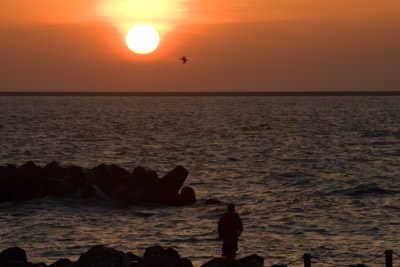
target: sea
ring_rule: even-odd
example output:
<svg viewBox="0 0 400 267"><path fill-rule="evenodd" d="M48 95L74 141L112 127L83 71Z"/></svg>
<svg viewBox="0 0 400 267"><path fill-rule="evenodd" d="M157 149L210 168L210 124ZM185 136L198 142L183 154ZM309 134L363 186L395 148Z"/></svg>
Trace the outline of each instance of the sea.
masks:
<svg viewBox="0 0 400 267"><path fill-rule="evenodd" d="M82 200L72 196L62 198L46 197L24 202L0 202L0 251L17 245L25 250L29 261L50 264L61 258L76 259L94 245L103 245L142 256L147 247L158 245L175 248L182 257L190 259L195 266L200 266L213 258L220 257L222 243L217 234L217 221L228 203L235 203L245 228L239 240L238 259L255 253L264 258L264 265L285 264L292 266L303 266L303 254L312 254L312 266L345 266L364 263L368 266L385 266L385 250L393 250L394 267L400 262L400 178L400 96L0 96L0 166L11 164L19 166L30 160L42 167L54 160L63 166L78 165L89 169L101 164L116 164L130 171L138 165L154 170L161 177L178 165L182 165L190 172L185 184L195 189L197 204L181 207L139 203L129 205L114 201L100 194L94 199ZM221 201L220 205L204 205L210 197Z"/></svg>

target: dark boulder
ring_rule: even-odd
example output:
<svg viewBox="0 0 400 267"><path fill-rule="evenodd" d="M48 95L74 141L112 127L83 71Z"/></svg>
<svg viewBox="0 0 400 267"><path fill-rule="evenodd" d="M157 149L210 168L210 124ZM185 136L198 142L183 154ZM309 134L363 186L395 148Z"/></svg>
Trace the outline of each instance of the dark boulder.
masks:
<svg viewBox="0 0 400 267"><path fill-rule="evenodd" d="M47 193L41 183L36 176L19 176L15 174L15 175L6 176L0 177L0 201L24 201L29 200L35 197L44 197Z"/></svg>
<svg viewBox="0 0 400 267"><path fill-rule="evenodd" d="M74 192L73 187L69 184L63 180L47 177L38 177L38 179L48 193L53 195L56 196L65 196L70 194Z"/></svg>
<svg viewBox="0 0 400 267"><path fill-rule="evenodd" d="M19 201L28 200L27 194L21 179L12 175L10 176L1 176L0 179L0 199L2 202L5 201Z"/></svg>
<svg viewBox="0 0 400 267"><path fill-rule="evenodd" d="M58 162L54 161L53 161L49 163L43 168L42 169L40 173L42 177L43 176L61 179L65 176L68 170L67 169L60 166Z"/></svg>
<svg viewBox="0 0 400 267"><path fill-rule="evenodd" d="M74 175L74 174L84 172L84 169L82 167L74 165L69 166L65 167L66 171L65 175L64 176L66 177Z"/></svg>
<svg viewBox="0 0 400 267"><path fill-rule="evenodd" d="M41 172L41 168L31 161L29 161L18 167L18 168L17 172L19 176L24 176L28 177L37 175Z"/></svg>
<svg viewBox="0 0 400 267"><path fill-rule="evenodd" d="M145 167L138 165L140 166L135 167L132 172L133 175L137 177L144 176L146 174L146 170Z"/></svg>
<svg viewBox="0 0 400 267"><path fill-rule="evenodd" d="M10 164L6 166L0 166L0 177L9 177L15 174L18 169L15 165Z"/></svg>
<svg viewBox="0 0 400 267"><path fill-rule="evenodd" d="M225 258L215 258L204 264L200 267L263 267L264 265L264 259L255 254L249 256L236 260L237 259Z"/></svg>
<svg viewBox="0 0 400 267"><path fill-rule="evenodd" d="M159 178L151 176L147 177L141 180L142 187L138 186L142 192L140 196L144 196L144 199L138 199L146 202L153 202L166 204L170 204L177 205L182 204L182 199L179 195L179 191L182 186L188 175L188 171L182 166L178 166L163 177Z"/></svg>
<svg viewBox="0 0 400 267"><path fill-rule="evenodd" d="M29 198L38 198L45 197L48 193L46 190L45 186L41 183L40 178L34 177L25 183L27 194L29 191Z"/></svg>
<svg viewBox="0 0 400 267"><path fill-rule="evenodd" d="M200 266L203 267L242 267L237 260L229 258L215 258L202 265Z"/></svg>
<svg viewBox="0 0 400 267"><path fill-rule="evenodd" d="M169 257L178 260L180 259L180 256L178 252L174 249L169 247L170 248L165 249L162 247L158 245L155 246L149 247L145 250L145 251L143 259L147 259L157 257Z"/></svg>
<svg viewBox="0 0 400 267"><path fill-rule="evenodd" d="M191 261L185 258L181 259L178 252L172 248L165 249L157 245L158 246L153 246L146 249L143 259L137 266L144 267L155 267L153 266L162 267L193 267Z"/></svg>
<svg viewBox="0 0 400 267"><path fill-rule="evenodd" d="M7 249L6 249L0 253L0 263L4 263L8 261L12 261L27 262L27 256L25 250L19 247L12 247Z"/></svg>
<svg viewBox="0 0 400 267"><path fill-rule="evenodd" d="M197 201L194 189L190 187L185 187L181 189L180 196L184 199L187 204L192 204L196 202L198 202Z"/></svg>
<svg viewBox="0 0 400 267"><path fill-rule="evenodd" d="M161 182L162 186L165 186L165 190L168 191L178 194L179 191L186 179L188 175L188 171L182 166L180 165L176 167L171 171L161 178Z"/></svg>
<svg viewBox="0 0 400 267"><path fill-rule="evenodd" d="M192 263L189 259L185 258L180 259L176 259L169 257L153 257L155 258L151 258L144 260L136 265L133 266L144 267L193 267Z"/></svg>
<svg viewBox="0 0 400 267"><path fill-rule="evenodd" d="M86 184L81 188L80 197L82 199L86 199L96 197L96 192L95 188L91 185L90 184Z"/></svg>
<svg viewBox="0 0 400 267"><path fill-rule="evenodd" d="M98 184L102 184L105 178L110 176L111 171L110 171L108 166L105 164L103 163L95 167L90 170L92 181L93 183Z"/></svg>
<svg viewBox="0 0 400 267"><path fill-rule="evenodd" d="M143 167L139 166L136 167L131 175L126 175L118 179L114 179L114 183L120 186L109 186L109 188L113 188L109 194L115 199L120 201L131 202L139 201L149 203L157 203L175 205L186 205L194 203L196 199L193 189L189 188L184 189L180 196L179 191L188 175L188 171L182 166L178 166L162 178L158 178L156 171L147 170Z"/></svg>
<svg viewBox="0 0 400 267"><path fill-rule="evenodd" d="M74 192L83 187L89 184L89 180L85 172L81 171L83 172L79 172L65 178L64 181L69 184Z"/></svg>
<svg viewBox="0 0 400 267"><path fill-rule="evenodd" d="M130 267L130 260L127 254L123 253L122 251L116 250L112 248L101 246L103 245L99 245L91 248L86 253L82 254L78 260L76 265L79 267L111 267L109 266L118 267Z"/></svg>
<svg viewBox="0 0 400 267"><path fill-rule="evenodd" d="M179 260L180 258L180 256L178 252L174 249L169 247L170 248L165 249L164 251L164 255L167 257L171 257Z"/></svg>
<svg viewBox="0 0 400 267"><path fill-rule="evenodd" d="M88 175L89 181L90 183L98 186L102 191L107 192L107 187L109 187L106 183L110 173L107 165L103 163L89 170L88 171Z"/></svg>
<svg viewBox="0 0 400 267"><path fill-rule="evenodd" d="M143 259L153 258L154 257L163 257L165 255L164 248L158 245L154 246L153 246L146 248Z"/></svg>
<svg viewBox="0 0 400 267"><path fill-rule="evenodd" d="M116 192L121 190L122 187L126 187L126 185L122 184L125 180L121 178L129 174L129 172L115 165L111 165L109 166L103 163L94 168L89 171L89 177L90 183L97 185L101 190L107 194L112 195Z"/></svg>
<svg viewBox="0 0 400 267"><path fill-rule="evenodd" d="M128 171L114 164L110 164L109 167L110 175L117 178L122 177L126 175L130 174Z"/></svg>
<svg viewBox="0 0 400 267"><path fill-rule="evenodd" d="M255 254L253 254L246 257L242 258L238 260L239 262L242 266L251 267L263 267L264 265L264 259L261 257Z"/></svg>

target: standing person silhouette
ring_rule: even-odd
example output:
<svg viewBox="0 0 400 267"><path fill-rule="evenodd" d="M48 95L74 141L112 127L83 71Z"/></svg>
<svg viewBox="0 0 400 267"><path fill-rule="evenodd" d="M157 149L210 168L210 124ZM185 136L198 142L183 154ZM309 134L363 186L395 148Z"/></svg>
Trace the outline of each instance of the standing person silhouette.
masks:
<svg viewBox="0 0 400 267"><path fill-rule="evenodd" d="M235 211L235 204L229 204L227 208L227 212L224 213L220 218L218 224L218 231L219 237L223 239L222 256L228 258L235 258L238 247L238 238L243 230L243 226L242 221L238 214Z"/></svg>

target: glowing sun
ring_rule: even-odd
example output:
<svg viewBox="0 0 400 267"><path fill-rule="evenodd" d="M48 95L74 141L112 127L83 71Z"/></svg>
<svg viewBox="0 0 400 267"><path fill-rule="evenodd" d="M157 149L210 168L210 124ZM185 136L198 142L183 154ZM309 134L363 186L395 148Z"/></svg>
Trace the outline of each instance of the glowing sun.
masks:
<svg viewBox="0 0 400 267"><path fill-rule="evenodd" d="M152 26L148 25L140 24L142 25L137 25L131 28L128 32L126 36L126 43L130 50L138 54L147 54L152 52L158 47L160 39L158 33Z"/></svg>

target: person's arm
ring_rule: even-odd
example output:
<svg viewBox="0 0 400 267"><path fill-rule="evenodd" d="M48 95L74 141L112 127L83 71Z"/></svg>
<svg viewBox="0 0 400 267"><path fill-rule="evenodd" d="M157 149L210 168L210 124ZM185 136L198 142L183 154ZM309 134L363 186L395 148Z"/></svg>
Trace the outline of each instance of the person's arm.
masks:
<svg viewBox="0 0 400 267"><path fill-rule="evenodd" d="M238 229L239 237L240 235L243 230L243 224L241 219L238 214Z"/></svg>
<svg viewBox="0 0 400 267"><path fill-rule="evenodd" d="M225 220L224 215L222 215L219 220L218 225L218 233L220 238L223 238L223 229L225 224Z"/></svg>

